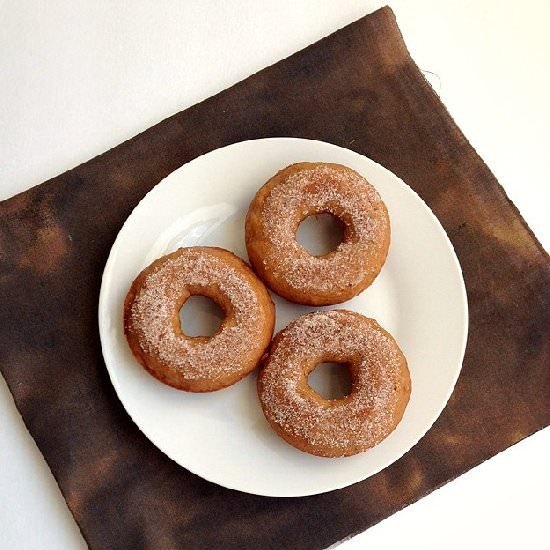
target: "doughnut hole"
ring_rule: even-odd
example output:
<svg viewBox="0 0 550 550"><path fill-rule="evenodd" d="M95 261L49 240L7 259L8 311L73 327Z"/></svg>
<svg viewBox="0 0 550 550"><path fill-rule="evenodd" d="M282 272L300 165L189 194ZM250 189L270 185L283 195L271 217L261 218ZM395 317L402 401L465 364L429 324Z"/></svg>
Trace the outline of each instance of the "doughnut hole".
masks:
<svg viewBox="0 0 550 550"><path fill-rule="evenodd" d="M181 330L186 336L193 337L211 337L217 333L221 328L226 316L224 309L215 301L211 298L203 295L196 294L190 296L181 307L179 311L180 326Z"/></svg>
<svg viewBox="0 0 550 550"><path fill-rule="evenodd" d="M353 381L349 364L341 362L322 362L317 364L309 374L307 380L309 387L325 400L340 400L345 398L351 394Z"/></svg>
<svg viewBox="0 0 550 550"><path fill-rule="evenodd" d="M345 224L338 217L328 213L321 213L307 216L299 224L296 234L296 240L308 253L314 256L324 256L335 250L344 239L345 235Z"/></svg>

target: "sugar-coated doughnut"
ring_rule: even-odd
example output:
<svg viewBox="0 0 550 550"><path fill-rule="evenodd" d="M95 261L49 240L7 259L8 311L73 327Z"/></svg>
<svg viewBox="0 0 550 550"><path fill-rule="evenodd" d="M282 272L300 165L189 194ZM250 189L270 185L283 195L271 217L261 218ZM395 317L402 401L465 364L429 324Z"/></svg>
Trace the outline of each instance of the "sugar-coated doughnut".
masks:
<svg viewBox="0 0 550 550"><path fill-rule="evenodd" d="M338 164L305 162L291 165L277 173L258 191L249 207L245 229L247 250L252 267L272 290L290 301L314 306L340 303L350 299L370 285L381 270L386 258L390 242L390 224L387 210L377 191L366 179L350 168ZM298 226L306 217L323 213L332 214L344 223L344 238L336 249L323 256L313 256L295 240Z"/></svg>
<svg viewBox="0 0 550 550"><path fill-rule="evenodd" d="M258 394L265 417L278 435L298 449L316 455L327 457L349 456L369 449L391 433L400 421L409 400L411 385L406 359L392 336L375 321L354 312L343 310L313 312L298 318L277 334L271 345L258 376ZM324 399L308 385L308 374L321 362L347 363L352 379L352 389L350 394L342 399L334 400Z"/></svg>
<svg viewBox="0 0 550 550"><path fill-rule="evenodd" d="M124 306L124 329L131 350L138 361L148 372L164 383L179 389L195 392L215 391L235 383L256 367L271 339L275 316L273 303L265 286L242 260L227 250L208 247L182 248L155 261L138 275L127 294ZM224 311L225 317L217 332L211 337L191 337L184 334L180 327L179 310L191 295L203 295L215 301Z"/></svg>

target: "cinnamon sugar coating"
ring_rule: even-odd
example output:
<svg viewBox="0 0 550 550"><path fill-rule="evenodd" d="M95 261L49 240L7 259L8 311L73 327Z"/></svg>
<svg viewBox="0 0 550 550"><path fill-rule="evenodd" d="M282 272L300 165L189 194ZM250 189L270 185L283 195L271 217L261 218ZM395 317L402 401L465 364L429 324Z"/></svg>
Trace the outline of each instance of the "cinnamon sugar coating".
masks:
<svg viewBox="0 0 550 550"><path fill-rule="evenodd" d="M235 383L255 368L271 339L275 319L274 305L264 285L242 260L227 250L211 247L193 247L180 249L155 261L138 275L127 295L124 306L124 326L127 339L134 356L145 369L164 383L183 390L197 392L214 391ZM189 337L182 332L179 317L180 309L189 296L198 294L212 298L224 311L226 316L217 332L211 337Z"/></svg>
<svg viewBox="0 0 550 550"><path fill-rule="evenodd" d="M259 190L250 205L246 221L246 244L251 264L262 279L272 290L290 301L310 305L329 305L349 300L370 285L381 270L386 258L390 241L390 225L387 210L377 191L358 172L339 164L305 162L291 165L280 171ZM308 216L323 213L332 214L344 223L344 239L334 251L322 256L313 256L296 241L296 232L300 223Z"/></svg>
<svg viewBox="0 0 550 550"><path fill-rule="evenodd" d="M297 319L276 335L258 376L258 393L265 416L276 433L296 448L309 453L327 457L348 456L367 450L389 435L401 420L410 396L411 383L406 360L392 336L374 321L354 312L343 310L309 313ZM352 392L343 399L331 400L322 398L307 384L307 377L317 364L327 361L347 363L352 377Z"/></svg>

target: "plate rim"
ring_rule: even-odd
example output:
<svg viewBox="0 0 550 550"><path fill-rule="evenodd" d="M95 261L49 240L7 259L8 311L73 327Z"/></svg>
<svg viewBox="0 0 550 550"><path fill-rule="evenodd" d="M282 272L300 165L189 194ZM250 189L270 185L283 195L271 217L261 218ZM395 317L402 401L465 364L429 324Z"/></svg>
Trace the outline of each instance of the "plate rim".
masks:
<svg viewBox="0 0 550 550"><path fill-rule="evenodd" d="M184 163L164 177L147 192L134 207L121 226L110 248L108 258L103 269L97 310L97 317L102 355L104 363L118 399L126 412L140 431L156 448L179 466L209 482L229 489L260 496L291 498L306 497L342 489L363 481L375 475L403 457L407 453L411 451L433 426L446 407L455 388L462 369L469 333L469 311L468 296L461 265L452 242L440 221L430 207L415 190L393 172L364 154L326 141L304 138L284 136L276 136L238 141L206 152ZM245 489L235 485L230 482L215 480L184 465L169 452L159 447L140 425L128 409L119 392L120 387L109 365L106 333L108 329L102 319L107 311L107 288L112 277L112 270L117 254L119 238L137 209L142 208L143 203L159 191L162 184L176 172L185 166L217 151L244 146L251 143L262 142L279 142L282 141L294 141L318 144L351 153L368 161L400 183L404 190L414 195L423 206L426 212L441 234L449 251L452 262L458 276L461 312L462 312L462 339L460 343L458 364L441 405L425 428L412 438L414 442L398 456L388 459L366 476L349 482L343 481L328 489L305 491L282 491L278 493Z"/></svg>

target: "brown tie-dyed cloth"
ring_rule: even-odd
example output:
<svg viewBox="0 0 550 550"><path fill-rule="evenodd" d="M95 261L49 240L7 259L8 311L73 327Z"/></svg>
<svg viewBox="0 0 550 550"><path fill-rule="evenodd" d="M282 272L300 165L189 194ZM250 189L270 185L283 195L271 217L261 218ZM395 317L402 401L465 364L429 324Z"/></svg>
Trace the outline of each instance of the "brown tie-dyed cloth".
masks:
<svg viewBox="0 0 550 550"><path fill-rule="evenodd" d="M162 122L143 133L79 167L0 204L0 366L28 428L43 453L89 545L94 549L183 548L318 549L361 531L550 423L550 360L549 356L550 274L548 257L486 166L466 140L408 54L390 8L368 16L213 97ZM294 136L324 140L361 152L392 170L412 186L433 209L451 238L463 268L470 306L470 332L463 370L449 404L435 425L413 450L378 475L343 490L306 498L265 498L228 490L202 480L169 460L143 436L124 411L110 383L101 355L96 316L102 271L115 236L136 203L167 174L198 155L233 142L269 136Z"/></svg>

